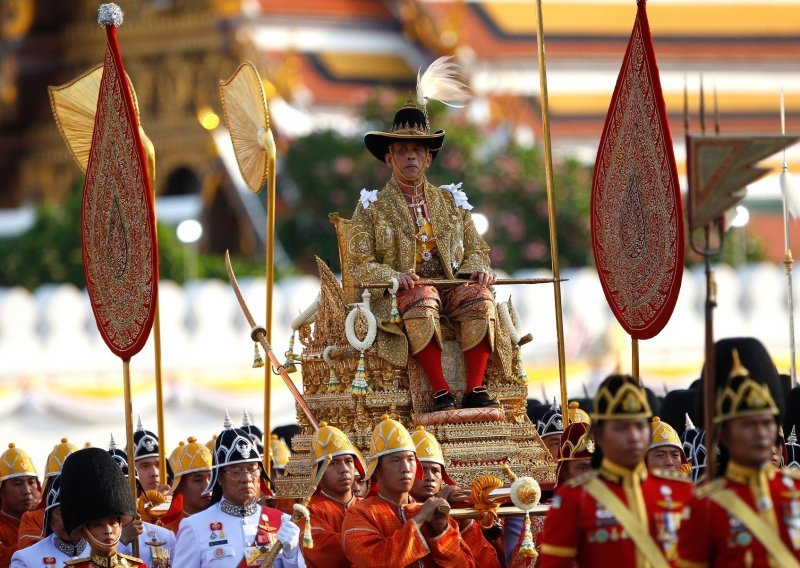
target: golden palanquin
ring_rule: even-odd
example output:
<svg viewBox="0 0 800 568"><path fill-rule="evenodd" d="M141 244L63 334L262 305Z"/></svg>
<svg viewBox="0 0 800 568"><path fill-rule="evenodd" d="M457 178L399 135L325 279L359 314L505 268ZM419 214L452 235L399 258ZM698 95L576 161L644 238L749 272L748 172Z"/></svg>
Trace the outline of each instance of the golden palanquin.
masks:
<svg viewBox="0 0 800 568"><path fill-rule="evenodd" d="M531 476L541 483L555 482L555 464L526 414L527 383L518 380L517 358L513 356L507 331L501 326L504 348L498 350L503 362L490 361L485 374L485 383L492 396L501 402L501 408L464 409L431 413L432 395L427 377L411 356L406 366L398 367L381 354L397 346L385 344L394 341L392 334L379 331L375 344L365 352L368 392L354 395L351 388L360 353L348 343L345 332L345 320L350 306L361 299L350 274L344 273L340 283L327 264L316 258L322 287L313 321L300 325L297 331L302 350L297 360L302 364L303 394L318 421L324 421L343 430L367 457L373 426L384 413L399 420L410 430L422 423L441 443L449 476L461 486L468 487L477 476L490 474L498 476L503 464L508 464L517 475ZM312 469L311 440L313 429L302 411L298 407L297 416L302 432L293 438L294 453L286 469L286 476L275 480L279 497L301 497L306 495ZM443 318L443 369L457 401L461 399L465 386L464 364L461 349L452 326ZM346 233L349 221L334 214L330 217L337 230L341 265L346 267ZM330 369L322 354L329 345L340 355L333 360L333 369L340 385L335 389L328 388ZM376 313L380 329L386 316ZM373 295L388 294L383 290L372 290Z"/></svg>

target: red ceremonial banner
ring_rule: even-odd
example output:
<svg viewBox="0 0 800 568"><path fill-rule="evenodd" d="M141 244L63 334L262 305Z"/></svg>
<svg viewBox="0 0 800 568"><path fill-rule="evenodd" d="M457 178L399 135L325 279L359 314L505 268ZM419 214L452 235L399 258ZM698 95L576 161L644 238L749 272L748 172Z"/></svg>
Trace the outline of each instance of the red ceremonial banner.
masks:
<svg viewBox="0 0 800 568"><path fill-rule="evenodd" d="M639 0L636 18L611 102L600 143L594 171L591 205L592 246L599 277L609 305L623 328L635 339L648 339L658 334L669 321L679 294L684 264L684 238L681 196L672 144L644 0Z"/></svg>
<svg viewBox="0 0 800 568"><path fill-rule="evenodd" d="M87 287L97 326L105 342L114 354L126 361L142 349L152 328L157 295L158 260L153 198L136 113L117 44L116 28L107 25L107 48L99 94L92 142L83 192L81 227L84 269Z"/></svg>

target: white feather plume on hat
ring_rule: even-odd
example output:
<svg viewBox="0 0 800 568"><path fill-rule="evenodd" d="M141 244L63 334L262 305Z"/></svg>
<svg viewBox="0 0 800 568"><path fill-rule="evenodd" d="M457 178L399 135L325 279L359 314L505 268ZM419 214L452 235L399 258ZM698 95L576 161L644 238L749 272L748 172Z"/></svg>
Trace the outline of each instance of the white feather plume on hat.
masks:
<svg viewBox="0 0 800 568"><path fill-rule="evenodd" d="M467 83L460 66L452 60L452 56L444 56L435 60L424 72L420 68L417 81L417 102L424 107L430 99L437 100L449 106L460 108L472 97L472 91Z"/></svg>

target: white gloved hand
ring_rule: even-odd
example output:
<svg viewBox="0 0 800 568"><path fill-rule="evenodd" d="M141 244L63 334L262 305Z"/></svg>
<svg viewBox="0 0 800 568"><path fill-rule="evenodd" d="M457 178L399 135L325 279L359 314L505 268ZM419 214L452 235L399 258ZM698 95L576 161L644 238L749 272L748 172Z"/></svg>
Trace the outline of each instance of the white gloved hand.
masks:
<svg viewBox="0 0 800 568"><path fill-rule="evenodd" d="M282 552L287 559L291 559L295 558L298 552L300 532L300 528L295 523L285 519L281 524L281 525L275 536L276 539L282 543Z"/></svg>

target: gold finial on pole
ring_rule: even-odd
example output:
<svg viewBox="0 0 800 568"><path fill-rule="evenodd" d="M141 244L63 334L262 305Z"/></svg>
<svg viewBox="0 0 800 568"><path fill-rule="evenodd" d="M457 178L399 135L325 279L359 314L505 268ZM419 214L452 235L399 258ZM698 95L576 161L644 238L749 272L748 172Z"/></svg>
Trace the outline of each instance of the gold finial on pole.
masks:
<svg viewBox="0 0 800 568"><path fill-rule="evenodd" d="M544 144L546 183L551 261L553 278L556 324L559 377L561 393L561 405L564 423L568 424L568 397L566 381L565 349L564 342L562 305L555 207L552 155L546 70L545 49L543 31L542 0L536 0L538 61L541 93L543 137Z"/></svg>

